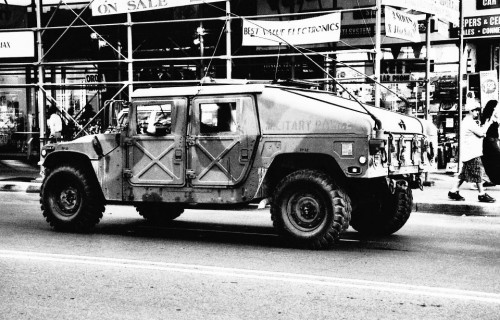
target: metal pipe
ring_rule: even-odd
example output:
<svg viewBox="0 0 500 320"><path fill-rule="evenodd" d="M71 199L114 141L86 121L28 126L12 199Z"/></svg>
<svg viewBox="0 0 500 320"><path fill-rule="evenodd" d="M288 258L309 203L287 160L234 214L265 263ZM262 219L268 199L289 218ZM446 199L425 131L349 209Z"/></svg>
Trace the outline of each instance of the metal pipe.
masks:
<svg viewBox="0 0 500 320"><path fill-rule="evenodd" d="M462 112L463 98L462 91L464 68L463 63L464 45L464 41L463 34L464 30L463 19L463 0L459 0L459 14L460 18L459 25L459 54L458 77L458 130L457 134L458 140L457 172L460 172L461 168L461 163L460 150L462 142L461 129Z"/></svg>
<svg viewBox="0 0 500 320"><path fill-rule="evenodd" d="M131 13L127 13L127 48L128 52L127 52L128 74L128 89L129 99L132 95L133 91L133 47L132 26L132 20Z"/></svg>
<svg viewBox="0 0 500 320"><path fill-rule="evenodd" d="M428 119L429 108L430 104L430 92L431 86L430 82L431 56L431 43L430 39L431 31L430 29L431 25L431 16L430 14L426 14L426 26L427 24L426 33L426 82L425 80L426 95L424 109L424 119Z"/></svg>
<svg viewBox="0 0 500 320"><path fill-rule="evenodd" d="M37 92L38 98L38 116L39 122L40 138L45 138L46 126L45 102L43 89L44 73L44 68L42 64L44 54L43 54L42 31L41 27L42 25L41 18L42 10L42 4L43 0L38 0L36 7L36 19L37 29L36 33L37 39L37 44L38 66L37 70L38 80L37 78L38 88ZM40 150L42 149L44 140L40 139Z"/></svg>
<svg viewBox="0 0 500 320"><path fill-rule="evenodd" d="M232 76L232 58L231 60L232 51L231 34L232 36L231 22L232 20L230 19L231 15L231 11L230 0L227 0L226 3L226 54L227 58L226 63L226 78L231 80Z"/></svg>
<svg viewBox="0 0 500 320"><path fill-rule="evenodd" d="M376 0L376 11L375 34L375 46L374 69L374 79L376 82L380 80L381 62L381 19L382 11L381 13L382 7L381 0ZM375 107L380 108L380 99L381 95L380 88L377 84L374 84L374 103Z"/></svg>

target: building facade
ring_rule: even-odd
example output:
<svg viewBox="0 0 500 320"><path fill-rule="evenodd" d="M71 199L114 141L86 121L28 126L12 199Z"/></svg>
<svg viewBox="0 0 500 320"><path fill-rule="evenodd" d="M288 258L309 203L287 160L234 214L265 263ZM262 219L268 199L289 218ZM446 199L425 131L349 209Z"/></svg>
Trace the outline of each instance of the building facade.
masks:
<svg viewBox="0 0 500 320"><path fill-rule="evenodd" d="M255 0L208 1L204 4L160 8L151 2L137 2L123 11L108 1L76 1L26 0L23 5L0 5L0 154L37 157L38 142L47 136L46 123L48 106L56 105L67 122L77 121L86 104L99 111L116 100L128 100L129 93L137 88L195 83L206 77L259 80L300 79L347 97L352 96L360 101L390 109L433 119L436 123L450 121L440 115L441 110L456 108L458 93L459 56L458 39L453 34L454 28L450 22L416 10L408 11L418 19L417 40L409 41L387 36L384 23L385 11L379 0ZM246 45L245 22L257 25L265 21L301 23L305 20L339 12L339 38L298 46L277 40L275 45ZM97 130L104 130L110 117L103 111L95 120L101 123ZM497 64L488 66L478 65L477 69L498 69L498 47L488 49L491 55L497 54ZM373 85L373 78L383 84L378 96ZM469 39L477 42L476 47L484 48L480 39ZM381 17L380 29L377 29L377 11ZM377 32L382 35L377 41Z"/></svg>

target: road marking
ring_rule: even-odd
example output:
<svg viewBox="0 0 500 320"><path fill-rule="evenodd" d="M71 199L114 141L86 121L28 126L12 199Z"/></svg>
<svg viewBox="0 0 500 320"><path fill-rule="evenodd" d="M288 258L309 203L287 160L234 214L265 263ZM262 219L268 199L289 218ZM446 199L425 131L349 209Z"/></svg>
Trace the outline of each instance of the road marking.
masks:
<svg viewBox="0 0 500 320"><path fill-rule="evenodd" d="M257 280L266 280L302 284L309 284L379 291L437 297L449 299L455 299L500 304L500 294L447 288L412 285L375 281L333 277L258 270L231 268L186 264L160 262L86 256L42 253L21 251L0 250L0 258L7 259L34 260L39 261L115 267L124 268L187 273L229 277L227 276Z"/></svg>

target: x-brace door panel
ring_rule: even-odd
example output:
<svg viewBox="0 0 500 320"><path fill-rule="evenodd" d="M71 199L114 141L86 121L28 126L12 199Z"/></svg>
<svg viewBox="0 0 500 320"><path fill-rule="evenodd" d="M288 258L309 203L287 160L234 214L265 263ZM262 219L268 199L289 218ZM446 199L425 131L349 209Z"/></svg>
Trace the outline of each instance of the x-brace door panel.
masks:
<svg viewBox="0 0 500 320"><path fill-rule="evenodd" d="M228 186L236 184L243 179L247 162L240 162L240 156L241 142L239 136L230 136L206 137L197 137L193 146L192 145L191 159L196 175L192 181L192 185L215 185Z"/></svg>
<svg viewBox="0 0 500 320"><path fill-rule="evenodd" d="M177 142L180 137L170 136L172 137L138 137L132 141L132 159L130 183L134 185L183 185L185 181L185 171L183 159L184 157L184 147Z"/></svg>

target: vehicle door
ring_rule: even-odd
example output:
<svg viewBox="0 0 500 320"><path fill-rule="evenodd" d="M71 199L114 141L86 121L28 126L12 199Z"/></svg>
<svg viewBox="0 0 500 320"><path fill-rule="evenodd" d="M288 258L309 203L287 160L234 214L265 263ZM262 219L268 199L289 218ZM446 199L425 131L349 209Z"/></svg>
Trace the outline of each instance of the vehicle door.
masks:
<svg viewBox="0 0 500 320"><path fill-rule="evenodd" d="M185 165L186 161L185 148L186 106L186 99L173 99L171 100L140 101L134 102L136 112L129 115L136 117L135 121L129 121L130 125L135 126L129 130L130 134L127 142L128 148L128 161L125 175L132 186L181 186L185 184Z"/></svg>
<svg viewBox="0 0 500 320"><path fill-rule="evenodd" d="M188 147L188 175L192 186L235 186L244 179L250 168L256 147L259 134L259 128L256 113L255 101L253 96L235 96L230 98L206 97L194 98L191 103L190 132L187 143Z"/></svg>

